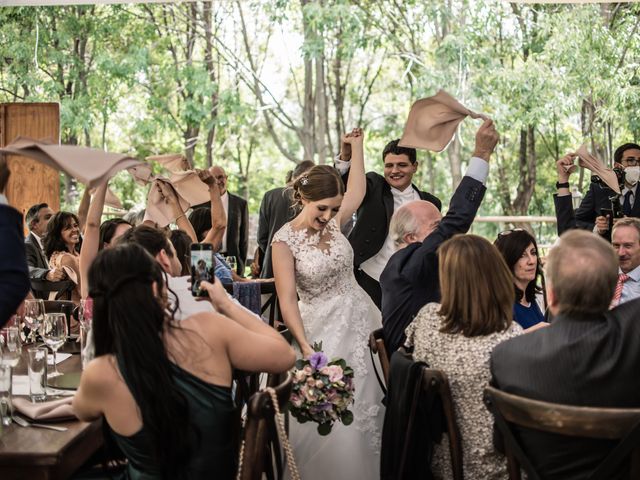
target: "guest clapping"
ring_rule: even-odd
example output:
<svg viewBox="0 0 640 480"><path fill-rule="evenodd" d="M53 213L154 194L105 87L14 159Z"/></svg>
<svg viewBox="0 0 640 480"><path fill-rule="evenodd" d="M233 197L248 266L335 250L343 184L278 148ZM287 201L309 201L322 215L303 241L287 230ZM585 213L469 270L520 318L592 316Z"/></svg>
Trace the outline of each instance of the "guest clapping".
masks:
<svg viewBox="0 0 640 480"><path fill-rule="evenodd" d="M73 404L78 418L92 420L104 416L114 439L128 458L128 477L133 478L210 478L214 471L216 478L234 479L237 454L233 441L235 415L231 387L233 369L279 373L290 368L295 360L293 350L277 332L253 316L244 312L227 297L219 282L202 284L219 313L200 313L178 322L167 314L167 291L162 270L156 261L140 246L128 244L105 250L94 261L89 270L90 295L94 300L93 330L95 334L96 357L85 369Z"/></svg>

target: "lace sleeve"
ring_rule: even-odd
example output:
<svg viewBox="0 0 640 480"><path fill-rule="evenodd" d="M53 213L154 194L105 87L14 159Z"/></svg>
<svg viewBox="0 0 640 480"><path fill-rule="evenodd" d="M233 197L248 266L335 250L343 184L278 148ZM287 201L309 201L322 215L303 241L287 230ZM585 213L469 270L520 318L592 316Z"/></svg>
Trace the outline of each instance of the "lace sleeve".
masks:
<svg viewBox="0 0 640 480"><path fill-rule="evenodd" d="M271 243L272 247L275 243L282 242L288 244L289 242L289 228L288 224L286 224L278 230L274 235L272 239Z"/></svg>

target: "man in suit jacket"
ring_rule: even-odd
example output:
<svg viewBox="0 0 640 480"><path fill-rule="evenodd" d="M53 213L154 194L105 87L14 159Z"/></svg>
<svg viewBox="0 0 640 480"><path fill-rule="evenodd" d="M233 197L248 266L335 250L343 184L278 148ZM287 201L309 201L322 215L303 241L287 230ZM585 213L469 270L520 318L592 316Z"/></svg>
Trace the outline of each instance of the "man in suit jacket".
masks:
<svg viewBox="0 0 640 480"><path fill-rule="evenodd" d="M492 380L496 387L508 393L543 401L579 406L599 407L640 408L640 391L637 387L637 373L640 362L640 304L637 300L608 311L618 276L618 264L615 253L605 240L589 232L573 230L563 235L547 257L547 298L554 321L547 327L509 340L497 346L491 356ZM586 478L610 452L617 442L566 437L527 429L518 429L517 434L527 455L542 478L569 480Z"/></svg>
<svg viewBox="0 0 640 480"><path fill-rule="evenodd" d="M380 276L388 260L395 251L394 242L389 236L389 224L394 211L404 204L414 200L425 200L431 202L440 210L441 206L440 200L430 193L422 191L412 184L412 178L418 167L415 149L398 146L399 140L394 140L385 146L382 156L384 163L384 177L372 171L366 174L366 194L357 213L357 220L348 237L354 251L354 273L359 284L369 295L377 306L381 308ZM343 176L343 182L347 184L351 153L349 145L342 143L340 155L335 159L335 166Z"/></svg>
<svg viewBox="0 0 640 480"><path fill-rule="evenodd" d="M297 214L296 210L292 207L293 203L292 192L286 187L278 187L265 193L261 202L260 209L258 226L257 239L258 246L263 253L263 259L261 263L260 278L273 278L273 272L271 256L271 241L275 233L286 223L292 220ZM294 180L314 166L313 161L305 160L296 166L291 175L290 181Z"/></svg>
<svg viewBox="0 0 640 480"><path fill-rule="evenodd" d="M9 320L28 293L30 288L23 236L23 223L21 214L16 210L8 205L4 192L9 176L9 172L5 159L0 159L0 252L3 252L0 256L0 328Z"/></svg>
<svg viewBox="0 0 640 480"><path fill-rule="evenodd" d="M248 230L249 226L248 217L248 208L246 200L227 191L227 176L223 168L219 166L213 166L210 171L220 187L220 194L227 218L227 227L224 235L220 252L223 256L232 256L236 257L237 263L237 273L243 276L247 257L248 245ZM202 207L211 207L210 201L202 204L194 206L194 209Z"/></svg>
<svg viewBox="0 0 640 480"><path fill-rule="evenodd" d="M43 241L46 231L48 223L54 213L45 202L31 206L27 212L26 217L27 226L30 232L24 240L26 255L30 278L45 280L53 282L59 281L65 279L65 272L61 269L50 268L43 249Z"/></svg>
<svg viewBox="0 0 640 480"><path fill-rule="evenodd" d="M609 222L603 209L612 209L612 197L617 196L610 188L591 182L589 189L575 214L577 227L594 231L610 240ZM626 180L619 199L613 201L619 201L624 216L640 217L640 201L636 201L637 185L640 166L640 146L633 143L628 143L618 147L614 154L614 162L617 168L624 168Z"/></svg>
<svg viewBox="0 0 640 480"><path fill-rule="evenodd" d="M628 217L617 220L613 227L612 236L612 244L618 256L619 272L618 283L615 287L620 290L618 296L614 295L612 302L613 306L627 302L636 298L640 298L640 219L632 217ZM554 197L554 203L556 212L558 233L560 235L566 231L577 227L569 189L569 174L566 168L574 163L571 153L562 158L557 162L558 180L558 192Z"/></svg>
<svg viewBox="0 0 640 480"><path fill-rule="evenodd" d="M414 201L404 205L395 212L391 221L390 234L400 249L390 258L380 278L382 293L382 319L385 343L389 354L401 347L405 340L405 330L422 307L430 302L436 302L440 300L437 250L442 243L456 234L467 232L471 225L483 198L486 189L484 185L489 169L488 161L499 138L492 121L486 121L477 132L475 149L466 173L453 195L447 214L443 217L434 205L425 201Z"/></svg>

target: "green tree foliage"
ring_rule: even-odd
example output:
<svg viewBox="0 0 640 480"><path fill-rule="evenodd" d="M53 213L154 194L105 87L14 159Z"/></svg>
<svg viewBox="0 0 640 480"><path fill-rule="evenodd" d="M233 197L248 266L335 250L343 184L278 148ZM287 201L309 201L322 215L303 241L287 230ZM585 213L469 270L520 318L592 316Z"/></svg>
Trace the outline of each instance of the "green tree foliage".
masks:
<svg viewBox="0 0 640 480"><path fill-rule="evenodd" d="M512 4L498 0L375 1L369 0L265 0L248 2L199 2L157 5L78 6L0 9L0 101L57 101L61 103L62 141L136 154L140 159L151 154L184 151L195 166L223 165L229 174L231 188L248 198L255 213L263 192L283 183L286 171L303 158L329 163L339 147L339 134L358 125L366 129L368 167L381 171L380 151L386 142L401 135L404 121L413 101L444 88L474 110L485 112L495 120L501 136L481 214L551 214L555 160L583 143L608 163L615 147L623 142L640 140L640 93L638 71L640 60L640 7L636 4L548 5ZM472 150L478 121L466 120L445 153L420 152L417 184L446 199L460 179ZM115 179L115 187L127 207L141 206L145 195L125 174ZM72 202L73 183L66 179L67 202ZM584 190L589 175L582 175L575 181Z"/></svg>

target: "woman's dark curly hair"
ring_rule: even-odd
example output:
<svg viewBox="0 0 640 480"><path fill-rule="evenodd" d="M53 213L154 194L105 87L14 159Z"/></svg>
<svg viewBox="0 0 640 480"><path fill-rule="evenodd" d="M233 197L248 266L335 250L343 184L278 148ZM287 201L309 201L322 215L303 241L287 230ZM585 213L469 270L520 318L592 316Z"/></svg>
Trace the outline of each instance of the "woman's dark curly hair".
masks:
<svg viewBox="0 0 640 480"><path fill-rule="evenodd" d="M75 214L68 212L61 211L52 216L47 226L47 231L44 240L44 248L45 254L49 259L54 252L58 252L59 251L73 253L68 251L66 243L62 240L62 231L73 224L74 220L79 226L79 219ZM78 254L80 251L82 240L75 245L75 250Z"/></svg>

